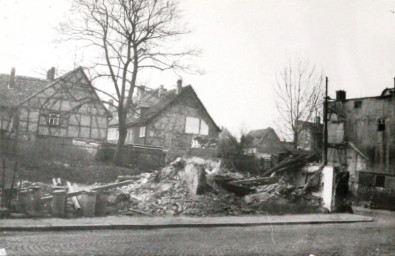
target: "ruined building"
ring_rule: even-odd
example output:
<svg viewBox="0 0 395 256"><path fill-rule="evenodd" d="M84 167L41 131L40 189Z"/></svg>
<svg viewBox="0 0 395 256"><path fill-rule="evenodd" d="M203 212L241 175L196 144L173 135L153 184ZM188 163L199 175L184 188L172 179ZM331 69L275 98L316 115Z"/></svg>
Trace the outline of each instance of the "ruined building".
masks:
<svg viewBox="0 0 395 256"><path fill-rule="evenodd" d="M335 166L340 166L350 173L350 184L355 191L360 186L386 188L395 188L395 88L387 88L378 96L360 98L346 99L346 91L336 91L336 100L329 102L328 111L328 163Z"/></svg>

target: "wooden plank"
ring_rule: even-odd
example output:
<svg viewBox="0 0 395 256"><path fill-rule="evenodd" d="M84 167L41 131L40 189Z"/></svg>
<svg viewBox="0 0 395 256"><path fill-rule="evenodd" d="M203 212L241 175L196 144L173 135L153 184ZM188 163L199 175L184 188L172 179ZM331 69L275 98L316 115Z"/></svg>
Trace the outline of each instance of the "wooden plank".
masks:
<svg viewBox="0 0 395 256"><path fill-rule="evenodd" d="M237 185L268 185L273 184L278 182L280 178L280 176L276 176L274 177L267 177L251 179L242 180L238 180L229 182L229 183Z"/></svg>
<svg viewBox="0 0 395 256"><path fill-rule="evenodd" d="M95 191L97 192L108 189L120 187L130 184L135 182L135 180L130 180L121 182L115 183L113 183L96 187L90 189L91 191ZM80 190L82 191L78 191L67 193L67 197L72 197L77 196L82 194L85 190ZM51 196L45 196L47 197L42 197L41 200L43 202L52 200L53 197Z"/></svg>
<svg viewBox="0 0 395 256"><path fill-rule="evenodd" d="M77 210L81 208L78 200L76 196L73 196L72 199L75 209L77 209ZM75 192L72 190L74 190L70 182L68 180L67 183L68 191L73 192Z"/></svg>

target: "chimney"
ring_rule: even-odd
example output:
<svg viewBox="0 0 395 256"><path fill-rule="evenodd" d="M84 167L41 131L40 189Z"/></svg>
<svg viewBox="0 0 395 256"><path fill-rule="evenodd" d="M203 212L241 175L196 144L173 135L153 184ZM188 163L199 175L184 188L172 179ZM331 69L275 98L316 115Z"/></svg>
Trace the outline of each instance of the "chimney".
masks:
<svg viewBox="0 0 395 256"><path fill-rule="evenodd" d="M319 125L321 120L320 117L321 116L316 116L315 119L315 124Z"/></svg>
<svg viewBox="0 0 395 256"><path fill-rule="evenodd" d="M143 86L140 86L136 89L138 89L137 92L137 97L139 101L142 100L143 96L144 98L145 92L145 86L141 85Z"/></svg>
<svg viewBox="0 0 395 256"><path fill-rule="evenodd" d="M9 89L13 89L15 86L15 67L12 67L11 71L10 80L8 86Z"/></svg>
<svg viewBox="0 0 395 256"><path fill-rule="evenodd" d="M177 82L176 94L180 94L182 89L182 79L178 79Z"/></svg>
<svg viewBox="0 0 395 256"><path fill-rule="evenodd" d="M52 67L47 71L47 77L46 79L50 81L54 81L55 79L55 69L56 68Z"/></svg>
<svg viewBox="0 0 395 256"><path fill-rule="evenodd" d="M114 106L113 107L114 101L113 99L109 99L108 101L109 105L108 106L108 110L111 112L113 112Z"/></svg>
<svg viewBox="0 0 395 256"><path fill-rule="evenodd" d="M158 90L158 96L160 97L164 95L165 95L166 91L167 91L164 87L164 85L160 85L160 88Z"/></svg>
<svg viewBox="0 0 395 256"><path fill-rule="evenodd" d="M336 101L345 101L346 99L346 92L343 90L338 90L340 91L336 91Z"/></svg>

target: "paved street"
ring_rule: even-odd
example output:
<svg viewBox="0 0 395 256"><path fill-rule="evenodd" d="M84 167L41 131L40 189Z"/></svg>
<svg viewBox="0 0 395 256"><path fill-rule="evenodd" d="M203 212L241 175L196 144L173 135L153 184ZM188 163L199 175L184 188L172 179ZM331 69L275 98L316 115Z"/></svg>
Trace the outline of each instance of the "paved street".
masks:
<svg viewBox="0 0 395 256"><path fill-rule="evenodd" d="M395 245L393 241L395 234L395 223L391 217L380 217L378 221L365 223L337 224L268 226L248 227L198 228L177 228L142 230L107 230L85 231L49 232L3 232L0 236L0 248L5 248L8 255L311 255L395 255Z"/></svg>

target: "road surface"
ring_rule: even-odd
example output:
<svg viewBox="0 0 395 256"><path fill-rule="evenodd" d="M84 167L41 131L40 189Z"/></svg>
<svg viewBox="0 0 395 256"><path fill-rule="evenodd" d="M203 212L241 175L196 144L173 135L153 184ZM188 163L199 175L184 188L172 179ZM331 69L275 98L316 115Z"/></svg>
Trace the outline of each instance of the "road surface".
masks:
<svg viewBox="0 0 395 256"><path fill-rule="evenodd" d="M303 225L266 226L244 227L190 228L177 228L142 230L108 230L86 231L47 232L1 232L0 237L0 248L5 248L8 255L312 255L395 255L395 221L390 217L380 217L378 221L367 223Z"/></svg>

